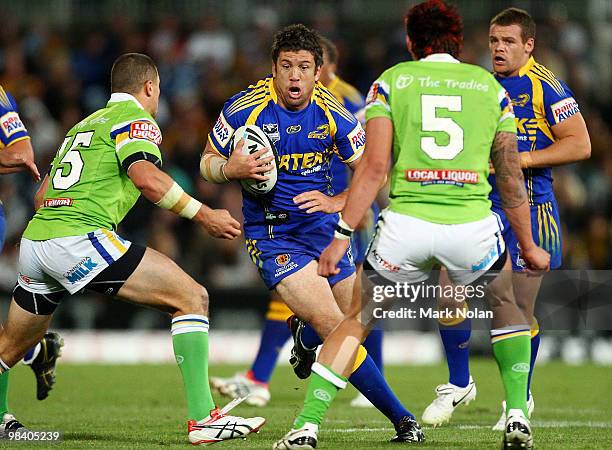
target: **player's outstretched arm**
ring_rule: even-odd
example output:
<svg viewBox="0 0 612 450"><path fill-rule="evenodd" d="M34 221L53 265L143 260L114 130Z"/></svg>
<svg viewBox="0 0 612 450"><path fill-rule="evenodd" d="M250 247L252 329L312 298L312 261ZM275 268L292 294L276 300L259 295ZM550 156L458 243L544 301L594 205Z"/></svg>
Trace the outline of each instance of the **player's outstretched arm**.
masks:
<svg viewBox="0 0 612 450"><path fill-rule="evenodd" d="M15 172L29 171L34 181L37 182L41 179L40 174L34 160L34 154L30 139L26 138L11 144L0 152L0 174L17 173Z"/></svg>
<svg viewBox="0 0 612 450"><path fill-rule="evenodd" d="M530 211L525 188L523 175L520 165L520 159L518 151L516 134L503 131L496 133L491 153L491 158L495 171L497 187L502 201L502 206L521 246L521 252L529 267L536 270L547 270L550 262L550 255L535 244L532 237Z"/></svg>
<svg viewBox="0 0 612 450"><path fill-rule="evenodd" d="M240 150L245 142L241 139L237 144L235 151L233 151L228 159L223 158L214 150L208 141L200 162L200 172L204 179L210 182L217 183L226 183L232 180L247 179L252 179L262 181L268 180L268 177L262 174L270 170L269 164L274 158L273 156L267 157L262 157L270 150L267 148L263 148L252 154L244 155Z"/></svg>
<svg viewBox="0 0 612 450"><path fill-rule="evenodd" d="M159 169L152 163L142 160L134 163L128 168L128 175L134 184L146 198L162 208L167 209L183 217L197 222L213 237L232 239L240 235L240 223L230 216L228 210L214 210L204 205L187 194L183 190L169 175Z"/></svg>
<svg viewBox="0 0 612 450"><path fill-rule="evenodd" d="M584 120L580 112L565 120L551 127L555 142L547 148L533 152L524 152L520 153L522 168L542 168L569 164L590 158L591 152L591 143L587 128Z"/></svg>

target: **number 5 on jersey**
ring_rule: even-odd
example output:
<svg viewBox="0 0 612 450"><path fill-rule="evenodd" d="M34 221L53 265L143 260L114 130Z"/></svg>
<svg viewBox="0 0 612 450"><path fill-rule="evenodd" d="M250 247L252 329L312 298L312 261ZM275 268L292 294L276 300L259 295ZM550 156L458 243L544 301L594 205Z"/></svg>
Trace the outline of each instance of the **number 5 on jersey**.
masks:
<svg viewBox="0 0 612 450"><path fill-rule="evenodd" d="M60 160L55 170L55 173L52 178L52 184L54 189L59 190L69 189L80 180L84 165L79 149L79 147L86 148L90 146L94 133L93 131L77 133L73 138L69 136L65 138L59 150ZM72 143L67 151L66 148L72 138Z"/></svg>
<svg viewBox="0 0 612 450"><path fill-rule="evenodd" d="M451 112L462 112L462 96L433 95L422 95L421 100L422 122L422 131L429 132L445 132L449 137L448 145L437 145L435 137L429 136L421 138L421 148L430 158L440 160L452 160L464 149L464 131L456 121L451 118L445 117L438 117L437 113L437 109L445 109Z"/></svg>

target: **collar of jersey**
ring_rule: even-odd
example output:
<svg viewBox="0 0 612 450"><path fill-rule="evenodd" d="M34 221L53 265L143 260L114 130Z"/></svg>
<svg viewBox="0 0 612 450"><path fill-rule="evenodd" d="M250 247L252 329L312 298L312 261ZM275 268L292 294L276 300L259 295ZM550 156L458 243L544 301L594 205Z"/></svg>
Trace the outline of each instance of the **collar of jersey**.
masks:
<svg viewBox="0 0 612 450"><path fill-rule="evenodd" d="M519 71L518 77L523 76L528 72L531 70L531 69L535 64L536 63L533 57L534 56L531 56L528 61Z"/></svg>
<svg viewBox="0 0 612 450"><path fill-rule="evenodd" d="M140 103L135 97L130 94L126 93L112 93L108 103L122 102L129 101L133 101L139 108L144 110L143 106Z"/></svg>
<svg viewBox="0 0 612 450"><path fill-rule="evenodd" d="M434 62L442 62L459 63L460 61L454 58L454 57L447 53L434 53L436 54L431 54L425 57L420 59L419 61Z"/></svg>

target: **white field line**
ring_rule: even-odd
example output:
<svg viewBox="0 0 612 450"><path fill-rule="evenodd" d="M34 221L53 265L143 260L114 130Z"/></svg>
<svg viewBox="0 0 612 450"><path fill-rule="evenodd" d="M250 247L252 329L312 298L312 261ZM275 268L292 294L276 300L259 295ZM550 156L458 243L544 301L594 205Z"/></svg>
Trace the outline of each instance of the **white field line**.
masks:
<svg viewBox="0 0 612 450"><path fill-rule="evenodd" d="M534 421L533 424L534 428L571 428L576 427L599 428L612 428L612 422L575 421ZM378 427L376 428L335 428L331 429L323 428L322 431L329 432L347 433L364 432L391 432L394 430L390 427ZM490 429L491 425L459 425L457 426L451 426L451 428L468 430L469 429ZM427 429L432 427L423 427Z"/></svg>

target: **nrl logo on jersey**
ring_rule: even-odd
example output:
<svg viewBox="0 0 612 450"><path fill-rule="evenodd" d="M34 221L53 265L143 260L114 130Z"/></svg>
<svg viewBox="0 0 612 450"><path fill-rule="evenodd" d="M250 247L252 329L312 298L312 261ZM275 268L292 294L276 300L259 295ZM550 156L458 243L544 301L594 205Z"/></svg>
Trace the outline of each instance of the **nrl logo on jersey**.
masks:
<svg viewBox="0 0 612 450"><path fill-rule="evenodd" d="M130 124L130 128L129 137L133 139L142 139L150 141L156 144L156 145L160 145L162 141L162 137L161 132L157 126L157 125L149 121L135 121Z"/></svg>
<svg viewBox="0 0 612 450"><path fill-rule="evenodd" d="M262 129L264 132L271 140L274 143L279 142L280 138L279 128L277 123L267 123L262 125Z"/></svg>

